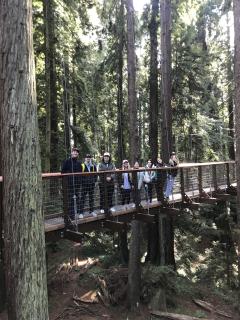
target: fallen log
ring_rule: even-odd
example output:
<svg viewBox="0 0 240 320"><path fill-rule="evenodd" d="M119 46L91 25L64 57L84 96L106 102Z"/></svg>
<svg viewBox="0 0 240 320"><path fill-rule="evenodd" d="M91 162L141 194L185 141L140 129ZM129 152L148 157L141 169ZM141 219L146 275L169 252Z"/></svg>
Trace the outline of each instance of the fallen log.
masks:
<svg viewBox="0 0 240 320"><path fill-rule="evenodd" d="M199 320L200 318L198 318L186 315L181 314L177 314L165 312L157 311L152 311L150 312L151 318L149 319L154 320L152 319L156 318L160 320ZM204 319L202 317L201 320L209 320L211 319Z"/></svg>
<svg viewBox="0 0 240 320"><path fill-rule="evenodd" d="M210 303L202 300L195 299L193 300L195 304L201 307L207 311L214 314L217 314L224 317L231 319L232 317L232 316L221 310L217 309L217 307L216 307Z"/></svg>

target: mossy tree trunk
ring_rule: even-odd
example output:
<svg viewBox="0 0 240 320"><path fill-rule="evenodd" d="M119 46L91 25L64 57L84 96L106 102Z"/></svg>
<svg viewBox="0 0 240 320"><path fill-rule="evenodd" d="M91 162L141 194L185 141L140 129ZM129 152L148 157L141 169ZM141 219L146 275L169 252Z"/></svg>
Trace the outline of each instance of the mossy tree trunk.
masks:
<svg viewBox="0 0 240 320"><path fill-rule="evenodd" d="M1 94L0 101L1 124L2 132L1 137L2 153L3 189L4 237L8 310L8 320L15 320L44 320L48 319L47 289L45 251L44 227L42 211L42 187L40 157L36 101L36 91L32 31L32 0L2 0L0 7L0 50L1 58L0 62L1 84L0 90Z"/></svg>

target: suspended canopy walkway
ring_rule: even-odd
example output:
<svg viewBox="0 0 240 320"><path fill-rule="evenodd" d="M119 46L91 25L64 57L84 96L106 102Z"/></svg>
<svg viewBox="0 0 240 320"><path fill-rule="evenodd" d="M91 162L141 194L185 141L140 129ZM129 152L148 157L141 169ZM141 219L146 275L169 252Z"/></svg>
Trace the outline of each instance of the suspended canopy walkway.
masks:
<svg viewBox="0 0 240 320"><path fill-rule="evenodd" d="M79 240L78 233L107 228L117 232L128 227L130 221L135 219L147 223L156 223L160 214L175 216L184 212L187 208L196 209L206 204L216 204L221 201L230 201L236 193L236 170L234 160L224 162L192 163L183 163L178 166L178 172L174 184L173 193L167 201L163 198L164 181L171 168L167 167L147 169L145 168L99 172L67 174L53 173L42 174L43 184L43 210L45 222L45 230L46 236L57 235L64 236L75 241ZM123 204L122 179L124 171L130 174L132 183L129 203ZM145 183L139 186L139 177L149 171L155 171L158 178L149 185ZM69 220L70 214L74 212L75 216L73 220ZM89 195L93 194L93 201L89 203ZM107 182L108 176L112 177L111 183ZM88 190L89 184L93 185L92 190ZM0 177L0 184L3 178Z"/></svg>
<svg viewBox="0 0 240 320"><path fill-rule="evenodd" d="M164 176L172 170L168 167L152 169L141 168L137 170L133 169L124 171L120 170L102 172L69 174L51 173L42 175L43 183L43 208L45 220L45 230L46 234L55 233L62 233L68 229L73 229L82 232L105 228L119 231L127 227L129 222L136 219L146 223L156 223L159 214L176 215L181 214L186 208L197 209L205 204L216 204L220 201L229 201L236 193L236 186L235 161L228 161L226 162L190 163L180 164L178 167L178 173L174 184L173 193L167 201L163 198L164 180ZM130 197L130 202L123 204L122 189L121 190L122 174L127 171L130 174L132 182L132 189ZM142 187L139 190L139 178L142 173L143 176L146 171L156 171L158 179L149 185L143 183ZM89 181L95 185L92 190L93 194L93 202L89 204L89 196L90 192L87 192ZM71 222L69 218L70 210L76 213L75 218ZM109 175L113 178L111 184L106 180ZM77 240L73 232L69 237L73 240ZM85 189L85 196L82 195ZM83 204L83 197L85 200Z"/></svg>

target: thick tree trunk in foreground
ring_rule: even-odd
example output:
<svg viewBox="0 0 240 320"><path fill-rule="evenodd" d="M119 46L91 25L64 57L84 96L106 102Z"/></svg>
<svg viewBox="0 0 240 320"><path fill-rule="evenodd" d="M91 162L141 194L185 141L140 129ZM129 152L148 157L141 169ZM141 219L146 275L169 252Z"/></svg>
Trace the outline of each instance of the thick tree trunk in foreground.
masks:
<svg viewBox="0 0 240 320"><path fill-rule="evenodd" d="M149 80L150 96L149 122L149 143L152 160L155 164L158 156L158 58L157 60L158 54L158 50L157 31L158 27L157 18L159 14L159 0L152 0L151 3L152 10L151 17L151 21L149 26L150 36L150 76Z"/></svg>
<svg viewBox="0 0 240 320"><path fill-rule="evenodd" d="M5 277L4 258L4 249L3 230L3 184L0 180L0 312L4 309L6 301L6 296ZM2 175L2 157L1 138L0 141L0 178ZM1 127L0 125L0 137L2 136ZM1 106L1 102L0 100L0 104ZM1 119L0 122L1 124Z"/></svg>
<svg viewBox="0 0 240 320"><path fill-rule="evenodd" d="M30 0L2 0L0 8L0 51L1 57L0 64L1 84L0 91L1 95L0 99L1 125L2 130L1 141L3 151L2 158L2 166L4 183L3 191L4 231L8 308L8 320L44 320L48 319L47 285L46 278L45 245L42 207L41 172L37 118L35 76L32 34L32 4Z"/></svg>
<svg viewBox="0 0 240 320"><path fill-rule="evenodd" d="M136 62L135 45L134 22L134 15L133 0L126 0L127 16L127 58L128 80L128 103L129 125L129 138L130 160L131 164L134 164L135 161L139 159L139 140L137 120L137 113L136 90Z"/></svg>
<svg viewBox="0 0 240 320"><path fill-rule="evenodd" d="M234 25L235 37L234 42L235 40L234 70L235 90L234 94L235 104L235 128L236 150L236 165L237 187L237 212L238 230L240 229L240 125L239 127L240 121L240 0L233 0L234 14ZM240 297L240 235L238 231L238 236L237 242L238 248L238 263L239 295Z"/></svg>
<svg viewBox="0 0 240 320"><path fill-rule="evenodd" d="M172 151L172 119L171 96L171 0L160 0L160 10L161 32L161 75L162 79L161 84L161 104L162 110L161 114L162 118L162 126L161 130L162 134L162 158L165 163L168 163L170 155Z"/></svg>

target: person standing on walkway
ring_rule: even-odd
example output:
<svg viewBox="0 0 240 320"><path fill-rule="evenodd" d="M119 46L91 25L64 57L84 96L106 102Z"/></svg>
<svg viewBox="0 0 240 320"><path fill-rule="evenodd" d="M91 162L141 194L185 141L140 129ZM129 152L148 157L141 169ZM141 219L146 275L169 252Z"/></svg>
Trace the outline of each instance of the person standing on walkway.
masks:
<svg viewBox="0 0 240 320"><path fill-rule="evenodd" d="M167 178L166 183L165 196L166 200L168 200L170 196L171 194L172 196L174 184L176 176L177 176L178 170L178 169L174 167L177 167L179 163L179 161L176 156L176 153L174 152L172 152L170 156L169 162L169 166L176 169L174 169L168 170Z"/></svg>
<svg viewBox="0 0 240 320"><path fill-rule="evenodd" d="M106 184L107 192L108 207L111 208L113 205L114 182L115 177L114 173L110 173L105 175L103 174L99 175L100 179L99 185L100 191L100 209L104 211L104 202L105 198L104 189L104 184ZM106 171L115 170L115 167L111 160L111 156L109 152L105 152L102 159L101 163L99 164L98 171L100 172L102 171Z"/></svg>
<svg viewBox="0 0 240 320"><path fill-rule="evenodd" d="M78 215L79 211L79 199L81 183L81 178L79 175L75 175L75 173L79 173L82 172L82 168L81 163L78 159L79 153L79 149L75 147L73 147L71 151L71 156L62 163L62 167L61 172L63 174L67 174L65 173L71 174L73 174L66 177L66 181L67 181L65 185L67 189L68 190L63 190L67 192L67 193L69 216L70 220L74 220L77 213Z"/></svg>
<svg viewBox="0 0 240 320"><path fill-rule="evenodd" d="M131 173L127 172L125 172L120 175L120 187L122 199L122 205L131 203L130 202L130 198L132 189L133 188L132 177ZM128 160L123 160L122 166L122 170L128 170L130 169L129 162Z"/></svg>
<svg viewBox="0 0 240 320"><path fill-rule="evenodd" d="M79 218L83 218L83 214L85 201L87 195L88 195L89 201L89 207L90 213L94 216L96 216L96 213L94 211L94 194L95 184L97 180L97 175L83 175L82 178L81 182L82 188L81 188L80 209L80 213ZM96 165L92 162L92 156L88 153L85 157L85 161L81 164L82 168L82 172L88 173L97 171Z"/></svg>

